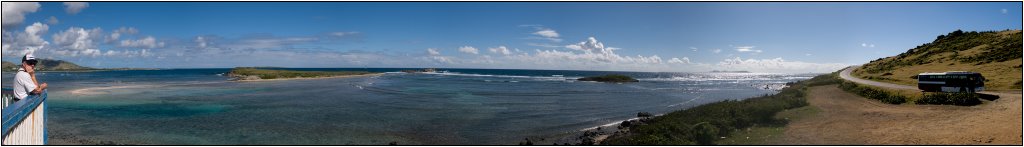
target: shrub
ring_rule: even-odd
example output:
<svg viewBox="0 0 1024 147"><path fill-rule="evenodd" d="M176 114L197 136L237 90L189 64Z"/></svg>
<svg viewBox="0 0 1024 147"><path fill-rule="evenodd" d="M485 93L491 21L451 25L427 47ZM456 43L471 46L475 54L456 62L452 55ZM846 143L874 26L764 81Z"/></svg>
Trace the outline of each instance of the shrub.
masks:
<svg viewBox="0 0 1024 147"><path fill-rule="evenodd" d="M654 117L640 125L624 122L622 126L629 129L629 134L613 136L601 143L609 145L710 145L721 136L727 136L736 130L752 127L756 125L779 125L787 123L786 120L780 120L772 117L777 113L787 109L802 107L808 105L804 94L806 87L820 85L834 84L840 81L835 77L836 73L818 76L808 80L787 84L791 87L784 88L774 95L768 95L742 100L728 100L699 106L673 112L660 116Z"/></svg>
<svg viewBox="0 0 1024 147"><path fill-rule="evenodd" d="M930 93L925 95L920 99L914 102L920 104L945 105L971 106L974 105L981 104L981 101L978 99L982 97L975 93Z"/></svg>
<svg viewBox="0 0 1024 147"><path fill-rule="evenodd" d="M901 104L907 102L907 97L902 95L890 93L890 92L866 86L861 86L861 85L846 81L840 83L839 87L845 91L853 93L866 98L875 99L885 103L894 104Z"/></svg>

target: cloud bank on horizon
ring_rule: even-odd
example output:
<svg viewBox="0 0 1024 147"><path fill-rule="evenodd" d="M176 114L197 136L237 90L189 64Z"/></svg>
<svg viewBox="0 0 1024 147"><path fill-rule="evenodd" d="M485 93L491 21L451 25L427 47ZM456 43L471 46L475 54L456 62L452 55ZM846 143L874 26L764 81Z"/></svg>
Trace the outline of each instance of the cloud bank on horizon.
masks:
<svg viewBox="0 0 1024 147"><path fill-rule="evenodd" d="M442 20L426 21L448 25L422 24L427 29L406 28L402 25L371 27L380 23L358 24L349 19L335 21L352 23L350 27L334 27L330 16L317 15L306 18L309 22L294 21L269 27L287 29L268 30L253 22L254 27L234 25L197 27L193 30L158 24L130 21L153 16L144 15L121 18L126 21L94 23L108 19L110 8L120 8L126 5L156 5L147 3L108 4L104 3L92 4L84 2L50 3L24 2L3 2L3 57L6 62L30 52L40 57L69 60L87 66L110 67L201 68L247 66L317 67L362 67L471 68L593 70L671 72L702 72L716 70L789 73L828 72L885 55L877 55L837 61L836 57L851 56L839 51L848 49L868 53L853 56L872 55L870 49L886 48L888 53L901 51L876 40L849 40L843 47L816 49L812 46L788 45L770 39L766 42L732 35L714 36L712 40L754 40L737 45L693 37L702 34L693 34L683 37L673 37L658 33L644 33L625 28L628 32L618 32L620 27L593 28L600 25L574 25L557 22L487 25L480 27L458 28L467 24L449 24ZM193 19L201 20L238 19L237 15L258 16L271 14L253 14L245 8L259 5L244 5L236 10L244 13L235 14L228 10L212 11L227 13ZM190 3L182 7L200 13L204 3ZM460 22L488 20L471 19L481 16L454 16ZM1006 14L1006 8L994 9L994 14ZM167 20L189 26L189 20L172 20ZM459 3L449 7L461 7L477 3ZM350 10L354 13L369 13L375 10ZM419 5L401 3L393 7L406 7ZM430 17L453 15L444 14L426 14ZM627 12L618 12L610 14L594 14L612 16ZM495 30L491 34L474 30ZM691 42L690 45L679 45L675 42ZM839 52L831 57L816 57ZM292 32L284 26L296 26ZM389 25L397 19L382 22ZM329 27L316 27L325 22ZM612 39L609 43L598 39ZM505 19L496 22L517 21ZM313 13L296 12L305 15ZM677 9L689 9L685 6Z"/></svg>

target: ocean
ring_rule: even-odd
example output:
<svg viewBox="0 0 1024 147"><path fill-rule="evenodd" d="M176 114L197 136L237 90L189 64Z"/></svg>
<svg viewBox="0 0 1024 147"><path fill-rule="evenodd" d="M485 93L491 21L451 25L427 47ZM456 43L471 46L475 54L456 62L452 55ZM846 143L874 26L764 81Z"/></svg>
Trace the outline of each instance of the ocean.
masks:
<svg viewBox="0 0 1024 147"><path fill-rule="evenodd" d="M473 69L441 69L436 73L402 73L399 68L302 68L292 70L341 71L369 71L386 73L379 76L306 80L235 82L221 75L231 69L185 69L39 73L38 79L50 85L46 117L50 139L105 141L128 144L211 145L385 145L391 142L407 145L513 145L526 138L561 138L598 126L615 127L615 123L635 117L638 112L661 114L723 100L736 100L776 93L785 83L808 79L818 74L622 72L596 71ZM574 81L578 78L606 74L623 74L637 78L641 82L624 84ZM13 74L4 72L2 87L11 87Z"/></svg>

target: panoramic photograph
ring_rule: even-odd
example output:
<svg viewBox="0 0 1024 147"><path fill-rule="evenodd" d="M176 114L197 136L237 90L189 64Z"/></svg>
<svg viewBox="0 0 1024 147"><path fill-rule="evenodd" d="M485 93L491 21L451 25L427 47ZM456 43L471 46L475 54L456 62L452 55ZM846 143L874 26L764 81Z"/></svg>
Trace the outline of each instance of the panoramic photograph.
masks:
<svg viewBox="0 0 1024 147"><path fill-rule="evenodd" d="M1022 144L1022 54L1022 1L954 2L544 2L55 2L3 1L2 6L2 145L423 145L637 145L995 145L1018 146Z"/></svg>

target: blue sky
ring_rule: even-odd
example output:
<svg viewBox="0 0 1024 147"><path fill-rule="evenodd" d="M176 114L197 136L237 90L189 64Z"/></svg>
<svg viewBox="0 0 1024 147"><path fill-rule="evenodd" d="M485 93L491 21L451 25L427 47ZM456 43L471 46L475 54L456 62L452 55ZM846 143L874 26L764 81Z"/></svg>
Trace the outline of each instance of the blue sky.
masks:
<svg viewBox="0 0 1024 147"><path fill-rule="evenodd" d="M469 2L409 3L387 2L370 3L360 2L262 2L168 2L13 3L3 2L3 61L15 61L27 51L41 57L68 60L87 66L100 67L208 68L245 66L322 67L407 67L553 69L677 72L700 72L714 70L743 70L759 72L830 72L849 65L861 64L879 58L898 54L921 44L931 42L936 36L956 30L977 31L1021 29L1021 2L692 2L659 3Z"/></svg>

